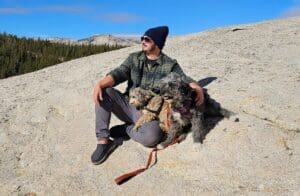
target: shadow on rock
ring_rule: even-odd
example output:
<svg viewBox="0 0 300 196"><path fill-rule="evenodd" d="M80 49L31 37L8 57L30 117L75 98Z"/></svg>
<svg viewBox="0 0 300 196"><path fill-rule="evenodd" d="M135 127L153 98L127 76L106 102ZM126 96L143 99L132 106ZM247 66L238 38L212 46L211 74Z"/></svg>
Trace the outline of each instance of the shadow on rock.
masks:
<svg viewBox="0 0 300 196"><path fill-rule="evenodd" d="M203 128L201 136L200 141L202 144L206 136L221 120L225 118L228 118L234 113L230 111L221 107L221 104L216 101L217 100L212 99L208 93L206 88L202 88L204 89L204 100L205 98L204 105L204 110L202 118L202 128ZM208 77L198 81L198 83L201 87L205 87L206 86L218 78L216 77Z"/></svg>
<svg viewBox="0 0 300 196"><path fill-rule="evenodd" d="M122 145L124 141L126 141L130 140L130 138L128 134L126 132L126 127L129 125L125 124L120 124L122 125L117 125L110 128L110 136L115 140L119 147L120 146Z"/></svg>

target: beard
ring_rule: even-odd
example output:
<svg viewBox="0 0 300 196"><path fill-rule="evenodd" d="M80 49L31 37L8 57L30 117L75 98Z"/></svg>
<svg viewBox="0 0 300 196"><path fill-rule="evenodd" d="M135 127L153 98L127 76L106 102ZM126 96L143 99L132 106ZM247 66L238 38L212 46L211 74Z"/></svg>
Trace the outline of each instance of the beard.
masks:
<svg viewBox="0 0 300 196"><path fill-rule="evenodd" d="M147 53L150 53L156 50L155 49L156 46L154 44L147 47L148 48L143 47L142 50Z"/></svg>

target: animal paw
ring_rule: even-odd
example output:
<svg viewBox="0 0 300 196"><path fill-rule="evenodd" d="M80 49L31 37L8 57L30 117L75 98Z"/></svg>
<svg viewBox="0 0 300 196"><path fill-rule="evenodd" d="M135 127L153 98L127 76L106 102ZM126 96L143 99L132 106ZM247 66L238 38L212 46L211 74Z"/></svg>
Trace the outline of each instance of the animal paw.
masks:
<svg viewBox="0 0 300 196"><path fill-rule="evenodd" d="M178 136L177 141L178 139L178 143L180 143L184 140L186 139L187 135L188 134L180 134L182 135Z"/></svg>
<svg viewBox="0 0 300 196"><path fill-rule="evenodd" d="M134 125L133 130L137 131L138 129L141 125L135 124L135 127Z"/></svg>

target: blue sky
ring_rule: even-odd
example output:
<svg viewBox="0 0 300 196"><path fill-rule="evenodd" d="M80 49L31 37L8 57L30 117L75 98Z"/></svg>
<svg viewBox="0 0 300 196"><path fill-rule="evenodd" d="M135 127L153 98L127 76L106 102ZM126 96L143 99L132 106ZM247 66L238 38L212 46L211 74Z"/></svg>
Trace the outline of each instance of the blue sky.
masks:
<svg viewBox="0 0 300 196"><path fill-rule="evenodd" d="M19 36L34 37L66 37L76 39L85 38L95 34L141 34L148 28L161 25L169 25L171 35L179 35L193 33L224 26L257 22L291 16L300 16L300 0L152 0L148 1L132 0L61 0L0 0L0 32L5 32Z"/></svg>

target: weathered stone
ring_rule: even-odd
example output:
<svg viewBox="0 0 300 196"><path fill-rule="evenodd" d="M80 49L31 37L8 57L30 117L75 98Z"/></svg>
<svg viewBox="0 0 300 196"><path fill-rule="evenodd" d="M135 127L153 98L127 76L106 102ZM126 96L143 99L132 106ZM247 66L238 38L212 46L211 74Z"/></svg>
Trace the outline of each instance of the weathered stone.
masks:
<svg viewBox="0 0 300 196"><path fill-rule="evenodd" d="M113 68L118 65L132 52L139 50L137 46L74 60L32 73L5 79L0 81L0 98L1 102L0 113L0 127L0 190L1 194L72 195L200 195L204 194L245 195L259 194L274 195L297 195L300 191L300 79L300 17L260 23L222 28L184 36L168 38L164 52L177 60L187 74L198 80L211 76L219 78L207 86L211 96L226 108L237 114L232 119L223 120L207 135L203 144L193 144L190 134L186 141L158 152L158 163L121 186L115 185L114 179L120 175L145 166L150 150L132 141L125 141L102 165L96 166L90 162L90 156L96 146L94 127L94 104L92 100L92 90L97 81ZM112 125L121 123L113 117ZM123 84L118 89L125 89Z"/></svg>

